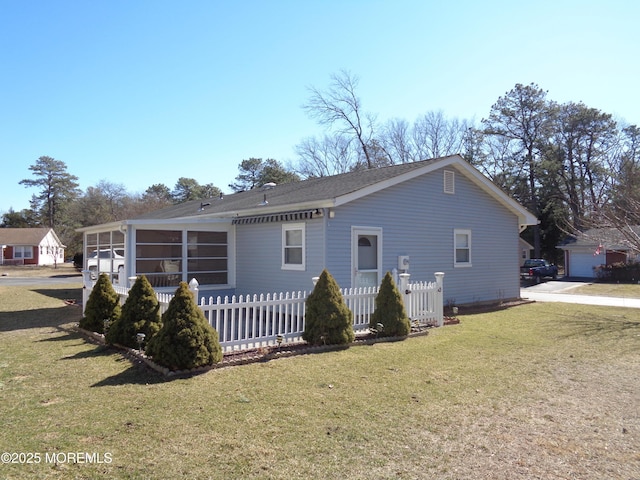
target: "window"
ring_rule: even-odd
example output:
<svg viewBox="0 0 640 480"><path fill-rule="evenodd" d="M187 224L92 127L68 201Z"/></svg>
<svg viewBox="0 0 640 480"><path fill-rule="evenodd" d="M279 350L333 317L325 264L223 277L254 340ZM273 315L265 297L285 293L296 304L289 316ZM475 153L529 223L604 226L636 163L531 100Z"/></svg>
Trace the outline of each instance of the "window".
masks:
<svg viewBox="0 0 640 480"><path fill-rule="evenodd" d="M471 230L456 230L454 232L454 267L472 267L471 258Z"/></svg>
<svg viewBox="0 0 640 480"><path fill-rule="evenodd" d="M136 271L138 275L145 274L153 287L176 287L180 281L187 281L194 278L202 285L225 285L229 284L228 257L228 231L162 230L136 230Z"/></svg>
<svg viewBox="0 0 640 480"><path fill-rule="evenodd" d="M444 170L444 193L450 194L454 194L455 192L455 172L453 171L448 170Z"/></svg>
<svg viewBox="0 0 640 480"><path fill-rule="evenodd" d="M293 270L305 270L305 224L286 224L282 226L282 269Z"/></svg>
<svg viewBox="0 0 640 480"><path fill-rule="evenodd" d="M136 274L146 276L153 287L176 287L182 279L182 230L136 230Z"/></svg>
<svg viewBox="0 0 640 480"><path fill-rule="evenodd" d="M200 284L219 285L228 284L227 241L227 232L222 231L218 232L206 231L187 231L187 262L188 278L196 278Z"/></svg>
<svg viewBox="0 0 640 480"><path fill-rule="evenodd" d="M124 234L121 230L109 231L85 235L85 268L91 272L91 278L95 280L101 272L109 275L112 282L122 285L126 285L125 263Z"/></svg>
<svg viewBox="0 0 640 480"><path fill-rule="evenodd" d="M33 257L33 248L30 246L15 246L14 249L14 258L17 259L32 259Z"/></svg>

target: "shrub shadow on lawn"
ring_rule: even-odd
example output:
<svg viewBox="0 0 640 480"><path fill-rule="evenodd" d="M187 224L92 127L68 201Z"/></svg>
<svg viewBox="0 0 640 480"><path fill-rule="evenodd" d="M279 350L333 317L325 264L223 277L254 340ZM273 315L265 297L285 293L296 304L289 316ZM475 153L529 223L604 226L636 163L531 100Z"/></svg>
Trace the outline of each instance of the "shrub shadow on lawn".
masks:
<svg viewBox="0 0 640 480"><path fill-rule="evenodd" d="M164 383L172 381L172 378L166 377L156 372L142 364L138 364L134 362L125 370L117 374L108 377L90 386L93 387L104 387L111 386L134 385L147 385Z"/></svg>
<svg viewBox="0 0 640 480"><path fill-rule="evenodd" d="M37 288L32 290L32 291L41 295L46 296L64 301L69 301L79 306L82 301L82 287L74 288L64 287L62 288Z"/></svg>
<svg viewBox="0 0 640 480"><path fill-rule="evenodd" d="M6 332L25 329L49 327L55 327L60 328L61 325L79 321L81 317L81 309L77 306L72 305L67 308L45 308L39 309L8 312L0 312L0 332Z"/></svg>

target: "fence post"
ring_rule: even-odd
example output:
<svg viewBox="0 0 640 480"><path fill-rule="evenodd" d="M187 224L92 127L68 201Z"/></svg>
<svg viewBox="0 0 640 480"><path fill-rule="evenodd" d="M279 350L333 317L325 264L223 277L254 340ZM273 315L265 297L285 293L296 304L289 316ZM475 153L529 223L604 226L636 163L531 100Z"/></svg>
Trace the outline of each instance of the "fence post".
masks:
<svg viewBox="0 0 640 480"><path fill-rule="evenodd" d="M199 304L198 300L199 296L198 294L199 290L199 282L194 278L188 283L189 289L192 293L194 297L196 304Z"/></svg>
<svg viewBox="0 0 640 480"><path fill-rule="evenodd" d="M442 326L444 323L444 317L443 310L444 306L443 301L443 280L445 273L443 272L435 272L436 283L437 285L436 300L435 311L437 319L438 326Z"/></svg>
<svg viewBox="0 0 640 480"><path fill-rule="evenodd" d="M399 273L399 283L398 288L401 294L407 315L411 318L412 314L410 294L409 285L410 273Z"/></svg>
<svg viewBox="0 0 640 480"><path fill-rule="evenodd" d="M86 304L92 289L91 280L91 271L87 270L82 270L83 286L82 312L84 316L85 308Z"/></svg>

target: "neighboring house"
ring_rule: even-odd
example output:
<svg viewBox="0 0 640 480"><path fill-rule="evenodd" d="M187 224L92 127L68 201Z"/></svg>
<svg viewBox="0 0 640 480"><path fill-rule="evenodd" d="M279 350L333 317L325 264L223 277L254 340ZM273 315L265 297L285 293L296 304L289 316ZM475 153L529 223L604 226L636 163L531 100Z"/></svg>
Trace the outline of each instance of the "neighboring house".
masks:
<svg viewBox="0 0 640 480"><path fill-rule="evenodd" d="M124 271L118 274L116 261L109 267L100 265L100 270L110 272L115 282L123 283L127 277L144 274L158 291L173 291L178 283L196 278L203 296L311 290L313 278L326 268L342 287L378 286L386 271L409 272L413 281L434 281L434 272L444 272L444 301L457 304L494 301L519 297L519 234L526 226L538 223L536 217L513 200L461 157L455 156L353 172L280 185L268 184L260 188L204 201L193 201L170 207L134 219L83 228L86 260L92 252L125 250Z"/></svg>
<svg viewBox="0 0 640 480"><path fill-rule="evenodd" d="M629 246L619 231L613 228L595 228L586 231L580 235L558 246L564 253L566 277L596 278L596 268L602 265L611 265L616 263L640 260L639 253ZM640 227L636 227L639 235Z"/></svg>
<svg viewBox="0 0 640 480"><path fill-rule="evenodd" d="M534 247L530 244L521 238L519 238L519 247L518 251L520 256L520 264L521 266L524 262L524 261L531 258L531 251L532 251Z"/></svg>
<svg viewBox="0 0 640 480"><path fill-rule="evenodd" d="M65 247L51 228L0 228L0 245L1 249L0 258L0 264L7 265L35 265L39 266L48 265L53 265L64 262L64 251Z"/></svg>

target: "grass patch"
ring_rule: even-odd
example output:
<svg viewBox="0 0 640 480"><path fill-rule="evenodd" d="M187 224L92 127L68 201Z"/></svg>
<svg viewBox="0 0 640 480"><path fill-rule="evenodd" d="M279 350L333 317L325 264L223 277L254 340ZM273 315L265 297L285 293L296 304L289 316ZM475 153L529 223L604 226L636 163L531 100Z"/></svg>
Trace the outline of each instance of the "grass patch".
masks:
<svg viewBox="0 0 640 480"><path fill-rule="evenodd" d="M603 296L630 298L640 298L640 285L636 284L623 284L601 283L590 283L566 291L566 293L573 294Z"/></svg>
<svg viewBox="0 0 640 480"><path fill-rule="evenodd" d="M79 318L79 308L61 302L73 293L60 287L34 290L4 287L0 293L0 385L1 451L54 453L79 452L110 453L111 463L0 465L0 477L12 479L122 478L129 479L164 478L370 479L375 478L542 478L546 476L581 478L635 478L640 470L640 404L637 386L640 379L640 328L637 310L554 304L531 304L501 311L461 317L461 324L432 330L427 336L210 371L199 376L169 380L123 358L118 352L88 343L68 327ZM20 310L10 313L6 310L11 302L19 302Z"/></svg>

